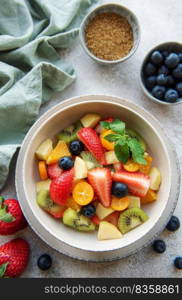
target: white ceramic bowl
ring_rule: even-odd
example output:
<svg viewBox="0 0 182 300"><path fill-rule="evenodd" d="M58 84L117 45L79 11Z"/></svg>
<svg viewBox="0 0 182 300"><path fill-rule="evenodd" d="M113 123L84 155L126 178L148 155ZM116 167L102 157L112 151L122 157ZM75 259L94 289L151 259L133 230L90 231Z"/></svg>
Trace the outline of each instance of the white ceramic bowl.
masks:
<svg viewBox="0 0 182 300"><path fill-rule="evenodd" d="M151 241L165 226L176 205L179 192L179 185L180 173L176 155L169 140L165 135L158 121L151 116L148 112L128 101L112 96L84 96L75 98L62 102L58 105L52 108L41 117L30 130L25 139L19 154L16 173L16 186L19 200L24 213L27 219L32 227L40 237L52 247L63 253L79 259L98 261L110 260L123 257L135 252ZM96 112L104 116L111 116L118 117L127 122L128 126L137 130L144 138L154 159L154 165L160 169L162 176L162 184L159 191L158 200L154 203L145 207L145 211L149 214L150 218L147 222L125 235L122 239L105 241L98 241L95 233L81 233L65 226L60 222L55 220L38 207L36 203L36 199L35 182L39 180L37 172L37 167L34 154L40 143L48 137L52 137L61 130L88 112Z"/></svg>

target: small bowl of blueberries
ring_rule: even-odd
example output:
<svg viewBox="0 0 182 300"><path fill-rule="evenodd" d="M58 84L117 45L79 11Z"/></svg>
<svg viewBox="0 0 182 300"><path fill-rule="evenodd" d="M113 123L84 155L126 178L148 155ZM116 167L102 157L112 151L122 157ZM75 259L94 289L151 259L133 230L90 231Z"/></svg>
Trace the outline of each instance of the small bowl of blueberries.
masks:
<svg viewBox="0 0 182 300"><path fill-rule="evenodd" d="M175 42L167 42L157 46L150 51L145 58L141 68L141 85L145 94L153 101L161 104L168 105L174 105L182 103L182 44Z"/></svg>

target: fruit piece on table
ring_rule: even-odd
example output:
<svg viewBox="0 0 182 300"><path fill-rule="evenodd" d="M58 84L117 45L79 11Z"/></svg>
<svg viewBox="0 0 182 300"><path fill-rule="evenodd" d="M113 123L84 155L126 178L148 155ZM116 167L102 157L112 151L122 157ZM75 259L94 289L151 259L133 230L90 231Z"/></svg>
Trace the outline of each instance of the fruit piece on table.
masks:
<svg viewBox="0 0 182 300"><path fill-rule="evenodd" d="M96 214L100 220L104 219L105 218L109 215L115 211L110 207L108 208L105 207L100 203L99 202L96 208Z"/></svg>
<svg viewBox="0 0 182 300"><path fill-rule="evenodd" d="M174 216L173 215L166 226L166 229L173 232L174 231L175 231L180 228L180 222L178 217Z"/></svg>
<svg viewBox="0 0 182 300"><path fill-rule="evenodd" d="M46 190L49 191L50 187L51 181L52 180L48 179L44 181L40 181L36 183L36 192L38 192L42 190Z"/></svg>
<svg viewBox="0 0 182 300"><path fill-rule="evenodd" d="M21 275L25 269L27 265L29 256L29 252L30 252L28 243L24 240L20 238L17 238L0 246L0 269L1 277L17 277ZM2 270L3 268L3 272L1 272Z"/></svg>
<svg viewBox="0 0 182 300"><path fill-rule="evenodd" d="M38 205L44 210L50 214L55 218L61 218L63 215L63 211L64 213L65 208L66 207L62 206L56 204L51 200L49 196L49 192L46 190L42 190L37 193L37 195L36 200Z"/></svg>
<svg viewBox="0 0 182 300"><path fill-rule="evenodd" d="M174 262L174 266L178 269L182 269L182 257L180 256L179 256L175 258Z"/></svg>
<svg viewBox="0 0 182 300"><path fill-rule="evenodd" d="M105 132L105 130L101 133L100 137L102 145L105 149L113 151L111 150L114 150L115 143L114 142L110 142L104 138L108 135L113 134L115 133L111 130L106 130Z"/></svg>
<svg viewBox="0 0 182 300"><path fill-rule="evenodd" d="M91 128L83 128L78 131L77 136L93 155L101 164L101 165L105 165L106 163L105 156L105 152L100 140L95 130Z"/></svg>
<svg viewBox="0 0 182 300"><path fill-rule="evenodd" d="M44 271L50 269L50 268L52 265L52 260L51 256L47 254L45 254L41 255L38 259L37 264L40 269Z"/></svg>
<svg viewBox="0 0 182 300"><path fill-rule="evenodd" d="M75 210L76 211L80 211L81 207L77 202L76 204L76 201L72 198L74 197L70 197L67 199L66 206L69 208L71 208Z"/></svg>
<svg viewBox="0 0 182 300"><path fill-rule="evenodd" d="M155 191L159 190L159 187L161 183L161 174L158 168L154 167L152 167L149 174L150 180L150 188Z"/></svg>
<svg viewBox="0 0 182 300"><path fill-rule="evenodd" d="M157 193L154 191L150 189L149 189L146 195L144 196L146 197L142 197L141 200L141 204L145 204L153 202L157 200Z"/></svg>
<svg viewBox="0 0 182 300"><path fill-rule="evenodd" d="M126 197L118 198L114 196L112 196L111 207L114 210L118 211L122 211L128 208L129 204L130 204L130 200L129 197Z"/></svg>
<svg viewBox="0 0 182 300"><path fill-rule="evenodd" d="M116 181L118 181L127 184L129 189L132 194L140 197L144 197L147 193L148 190L150 186L150 177L142 173L136 172L138 173L133 173L124 171L120 171L113 174L113 180Z"/></svg>
<svg viewBox="0 0 182 300"><path fill-rule="evenodd" d="M151 156L147 153L146 154L145 152L144 157L147 163L146 165L139 165L139 170L140 172L145 174L149 174L151 168L152 160L153 160Z"/></svg>
<svg viewBox="0 0 182 300"><path fill-rule="evenodd" d="M73 125L72 125L68 127L59 133L57 136L58 139L63 141L67 143L69 143L76 139L77 139L77 133L82 127L82 125L80 121L75 122Z"/></svg>
<svg viewBox="0 0 182 300"><path fill-rule="evenodd" d="M121 232L124 234L128 232L133 229L142 224L149 219L148 218L147 214L144 211L139 208L135 207L136 208L131 208L126 210L125 212L121 213L118 222L118 226Z"/></svg>
<svg viewBox="0 0 182 300"><path fill-rule="evenodd" d="M152 246L155 252L160 253L164 253L166 249L166 245L164 241L162 240L155 240Z"/></svg>
<svg viewBox="0 0 182 300"><path fill-rule="evenodd" d="M101 167L102 166L96 159L89 151L82 151L80 155L81 155L82 158L85 162L88 170L90 170L97 167Z"/></svg>
<svg viewBox="0 0 182 300"><path fill-rule="evenodd" d="M118 225L118 221L120 213L119 211L114 211L114 212L110 214L110 215L105 218L104 217L104 221L106 221L112 224L117 227Z"/></svg>
<svg viewBox="0 0 182 300"><path fill-rule="evenodd" d="M24 217L19 204L17 200L15 199L6 199L6 200L2 197L0 197L0 235L10 235L15 233L20 230L24 229L27 225L26 219Z"/></svg>
<svg viewBox="0 0 182 300"><path fill-rule="evenodd" d="M80 181L74 186L72 194L73 194L73 198L76 203L82 206L89 204L93 199L94 197L94 191L91 185L89 184L85 181Z"/></svg>
<svg viewBox="0 0 182 300"><path fill-rule="evenodd" d="M108 151L106 152L105 153L106 162L108 165L112 164L119 163L119 160L118 160L114 151Z"/></svg>
<svg viewBox="0 0 182 300"><path fill-rule="evenodd" d="M73 228L79 231L86 231L86 232L90 231L94 231L95 229L95 224L88 218L82 215L81 215L72 209L71 208L67 208L69 209L65 210L63 217L63 223L68 226Z"/></svg>
<svg viewBox="0 0 182 300"><path fill-rule="evenodd" d="M71 154L66 143L63 141L59 141L56 146L52 151L48 157L46 162L47 162L48 165L51 164L57 163L59 159L65 156L71 156Z"/></svg>
<svg viewBox="0 0 182 300"><path fill-rule="evenodd" d="M38 163L38 167L39 173L41 180L47 180L48 178L47 168L46 165L45 161L39 161Z"/></svg>
<svg viewBox="0 0 182 300"><path fill-rule="evenodd" d="M48 139L44 141L38 148L35 153L37 158L41 160L47 160L48 156L49 156L53 149L53 143L51 139Z"/></svg>
<svg viewBox="0 0 182 300"><path fill-rule="evenodd" d="M126 131L126 135L127 133L130 137L135 138L140 142L141 146L142 147L145 152L147 147L145 140L144 142L144 140L140 135L139 133L132 129L128 129L127 127Z"/></svg>
<svg viewBox="0 0 182 300"><path fill-rule="evenodd" d="M85 127L89 127L94 128L101 119L101 116L99 114L93 113L89 113L87 114L83 117L80 120L84 128Z"/></svg>
<svg viewBox="0 0 182 300"><path fill-rule="evenodd" d="M122 237L122 236L121 232L117 229L117 227L110 223L106 221L101 221L99 225L98 236L98 240L107 240L118 239Z"/></svg>
<svg viewBox="0 0 182 300"><path fill-rule="evenodd" d="M71 192L72 186L73 185L74 171L72 168L71 170L63 172L62 175L61 175L55 179L52 180L50 187L50 196L53 201L54 202L60 205L65 205L68 198Z"/></svg>
<svg viewBox="0 0 182 300"><path fill-rule="evenodd" d="M74 172L75 177L74 178L75 180L82 179L87 177L88 171L87 166L84 160L78 156L77 156L74 163L74 167L75 173Z"/></svg>
<svg viewBox="0 0 182 300"><path fill-rule="evenodd" d="M130 200L129 208L133 208L136 207L140 208L141 204L141 200L140 197L132 196L129 195L128 197Z"/></svg>
<svg viewBox="0 0 182 300"><path fill-rule="evenodd" d="M109 207L111 202L111 193L112 179L110 170L106 168L95 168L88 172L88 179L90 183L94 189L101 202L104 207Z"/></svg>
<svg viewBox="0 0 182 300"><path fill-rule="evenodd" d="M56 163L54 164L48 165L47 168L48 175L50 179L54 179L61 175L63 172L63 170L59 167L58 163Z"/></svg>
<svg viewBox="0 0 182 300"><path fill-rule="evenodd" d="M138 171L140 166L139 165L139 164L134 162L133 160L129 159L126 164L123 164L123 168L127 171L130 172L134 172Z"/></svg>

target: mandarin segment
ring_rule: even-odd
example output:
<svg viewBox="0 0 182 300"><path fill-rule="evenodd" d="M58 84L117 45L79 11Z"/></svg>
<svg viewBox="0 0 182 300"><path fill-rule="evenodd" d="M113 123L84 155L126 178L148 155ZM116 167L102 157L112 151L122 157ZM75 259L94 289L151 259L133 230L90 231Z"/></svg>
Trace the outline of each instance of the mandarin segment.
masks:
<svg viewBox="0 0 182 300"><path fill-rule="evenodd" d="M82 181L78 183L77 183L74 188L73 191L73 198L76 203L82 206L89 204L93 199L94 197L94 192L92 186L86 182Z"/></svg>
<svg viewBox="0 0 182 300"><path fill-rule="evenodd" d="M107 131L103 131L100 136L101 142L103 147L106 149L112 151L110 150L114 150L114 146L115 144L114 142L110 142L105 139L106 136L112 134L113 134L115 133L111 130L105 130Z"/></svg>
<svg viewBox="0 0 182 300"><path fill-rule="evenodd" d="M148 155L144 155L146 156L144 157L147 163L146 165L139 165L139 170L140 172L145 174L149 174L151 167L151 166L153 159L150 155L146 154Z"/></svg>
<svg viewBox="0 0 182 300"><path fill-rule="evenodd" d="M149 190L146 195L145 197L141 197L141 204L145 204L153 202L157 200L157 193L154 191L150 189Z"/></svg>
<svg viewBox="0 0 182 300"><path fill-rule="evenodd" d="M53 164L57 162L58 162L59 159L65 156L71 156L71 154L66 143L63 141L59 141L56 146L52 151L48 157L47 160L47 164Z"/></svg>
<svg viewBox="0 0 182 300"><path fill-rule="evenodd" d="M126 197L118 198L114 196L112 198L111 204L111 208L114 210L118 211L122 211L128 208L130 203L130 201L129 197Z"/></svg>
<svg viewBox="0 0 182 300"><path fill-rule="evenodd" d="M131 172L135 172L139 170L140 166L137 162L136 164L132 159L129 159L126 164L123 165L123 167L126 171Z"/></svg>

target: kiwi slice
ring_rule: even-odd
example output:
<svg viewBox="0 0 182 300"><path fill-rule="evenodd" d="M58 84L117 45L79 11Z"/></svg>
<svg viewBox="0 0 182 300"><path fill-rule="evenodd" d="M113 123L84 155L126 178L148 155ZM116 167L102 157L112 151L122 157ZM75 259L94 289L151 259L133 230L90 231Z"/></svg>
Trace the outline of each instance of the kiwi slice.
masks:
<svg viewBox="0 0 182 300"><path fill-rule="evenodd" d="M102 166L96 159L89 151L82 151L80 155L85 162L87 166L87 169L90 170L97 167L101 167Z"/></svg>
<svg viewBox="0 0 182 300"><path fill-rule="evenodd" d="M135 138L140 142L141 146L145 152L147 147L147 146L144 140L140 135L139 133L132 129L126 129L126 135L127 133L130 137Z"/></svg>
<svg viewBox="0 0 182 300"><path fill-rule="evenodd" d="M45 190L40 190L37 194L36 200L38 205L42 208L48 210L46 209L50 209L54 204L52 200L50 199L49 195L49 191Z"/></svg>
<svg viewBox="0 0 182 300"><path fill-rule="evenodd" d="M118 220L118 226L120 231L124 234L135 228L143 223L148 220L149 217L147 215L142 209L135 207L133 208L127 209L127 210L120 214L120 216Z"/></svg>
<svg viewBox="0 0 182 300"><path fill-rule="evenodd" d="M73 125L72 125L66 128L57 135L58 140L61 140L67 143L69 143L74 140L77 139L77 132L83 127L80 121L75 122Z"/></svg>
<svg viewBox="0 0 182 300"><path fill-rule="evenodd" d="M93 222L88 218L80 214L74 210L70 208L66 209L63 216L63 223L68 226L73 228L79 231L91 231L95 230L95 226Z"/></svg>

